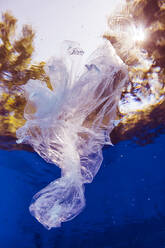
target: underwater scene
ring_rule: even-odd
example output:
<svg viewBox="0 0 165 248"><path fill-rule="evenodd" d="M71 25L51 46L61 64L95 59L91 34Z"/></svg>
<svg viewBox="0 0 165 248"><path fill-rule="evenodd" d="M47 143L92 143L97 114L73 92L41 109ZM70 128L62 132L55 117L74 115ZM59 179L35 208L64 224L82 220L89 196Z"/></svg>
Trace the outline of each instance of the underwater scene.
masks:
<svg viewBox="0 0 165 248"><path fill-rule="evenodd" d="M6 2L2 0L0 24L0 145L1 209L0 248L61 248L66 247L132 248L165 248L165 171L164 160L165 124L165 2L161 0L133 0L103 1L95 0L81 2L80 0L43 2L38 0L35 2L18 0L14 3L10 0Z"/></svg>
<svg viewBox="0 0 165 248"><path fill-rule="evenodd" d="M74 219L65 223L59 228L52 229L48 231L31 216L28 209L32 196L46 186L52 181L60 177L60 170L56 167L43 161L37 154L26 151L0 151L1 157L1 214L0 218L1 222L0 239L1 247L47 248L66 247L105 247L122 248L133 247L137 248L141 247L148 248L156 247L160 248L164 247L165 241L165 194L164 183L165 179L164 156L165 135L161 135L154 143L144 147L140 147L134 144L130 141L124 141L113 147L107 147L103 149L103 153L104 159L101 167L92 184L86 185L85 195L86 199L86 208Z"/></svg>

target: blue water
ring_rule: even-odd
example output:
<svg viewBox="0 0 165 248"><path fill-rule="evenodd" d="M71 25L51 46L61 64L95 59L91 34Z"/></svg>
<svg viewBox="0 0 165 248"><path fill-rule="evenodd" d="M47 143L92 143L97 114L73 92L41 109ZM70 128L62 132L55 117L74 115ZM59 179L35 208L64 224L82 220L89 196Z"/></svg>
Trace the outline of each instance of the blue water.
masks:
<svg viewBox="0 0 165 248"><path fill-rule="evenodd" d="M60 170L55 166L44 162L37 154L24 151L6 151L0 150L0 188L1 192L0 209L0 248L89 248L161 248L165 248L165 164L164 160L165 134L155 140L155 143L142 147L136 145L129 141L122 142L114 146L104 148L104 160L101 168L94 180L92 184L86 185L86 207L82 213L77 217L69 222L64 223L61 228L55 229L48 231L31 216L28 209L32 196L51 181L60 176Z"/></svg>

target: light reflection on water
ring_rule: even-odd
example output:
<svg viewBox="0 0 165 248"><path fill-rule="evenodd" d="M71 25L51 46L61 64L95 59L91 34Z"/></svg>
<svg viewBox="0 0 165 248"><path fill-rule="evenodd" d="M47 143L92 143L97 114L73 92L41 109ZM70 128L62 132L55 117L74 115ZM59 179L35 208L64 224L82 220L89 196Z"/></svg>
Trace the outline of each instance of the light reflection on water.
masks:
<svg viewBox="0 0 165 248"><path fill-rule="evenodd" d="M153 247L154 242L158 248L161 247L160 240L165 243L165 184L164 186L165 177L164 154L163 147L165 143L165 136L161 135L154 143L144 147L136 146L130 142L122 142L115 146L104 149L104 160L100 171L92 184L86 186L86 197L87 205L83 212L73 220L63 224L61 228L47 231L29 214L28 207L32 197L35 193L55 178L60 176L60 170L53 165L45 163L37 154L23 151L0 151L1 158L0 171L1 178L0 182L1 186L1 216L0 214L1 225L0 238L3 248L15 247L31 248L36 247L52 248L65 247L137 247Z"/></svg>

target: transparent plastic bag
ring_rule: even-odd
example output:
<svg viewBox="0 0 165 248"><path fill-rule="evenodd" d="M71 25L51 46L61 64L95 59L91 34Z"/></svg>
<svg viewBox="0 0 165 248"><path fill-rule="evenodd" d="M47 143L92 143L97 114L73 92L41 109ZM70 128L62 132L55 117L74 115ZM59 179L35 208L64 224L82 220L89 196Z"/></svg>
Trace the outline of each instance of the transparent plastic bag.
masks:
<svg viewBox="0 0 165 248"><path fill-rule="evenodd" d="M62 222L68 221L81 212L85 205L84 192L84 183L90 183L100 168L103 159L102 154L102 147L106 144L111 144L110 138L110 134L114 126L113 123L116 117L116 110L122 89L128 79L127 68L115 53L110 43L106 42L93 53L90 58L88 63L83 67L83 72L78 71L83 52L76 42L66 41L63 45L62 59L52 58L45 67L46 71L50 78L53 90L48 89L46 85L36 80L31 80L23 87L27 102L24 115L27 123L17 131L18 143L24 142L30 144L38 154L48 162L54 163L61 168L61 178L56 180L36 194L30 208L32 215L48 229L60 226Z"/></svg>

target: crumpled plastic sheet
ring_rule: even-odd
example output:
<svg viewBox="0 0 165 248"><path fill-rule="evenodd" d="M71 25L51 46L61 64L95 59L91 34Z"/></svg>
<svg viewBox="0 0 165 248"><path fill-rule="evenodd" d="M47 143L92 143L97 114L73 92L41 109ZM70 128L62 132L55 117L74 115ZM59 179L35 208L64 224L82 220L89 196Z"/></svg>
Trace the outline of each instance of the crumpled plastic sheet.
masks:
<svg viewBox="0 0 165 248"><path fill-rule="evenodd" d="M102 147L106 144L111 144L110 138L110 134L114 126L117 108L121 93L123 87L128 80L127 68L117 55L110 43L106 42L95 51L90 57L86 64L83 65L81 71L79 70L82 57L84 53L77 42L65 41L62 46L62 54L61 58L52 58L46 65L45 69L50 78L53 90L49 89L46 84L37 80L29 80L27 84L23 87L27 103L25 109L24 116L26 120L26 124L17 130L18 143L25 143L30 144L39 155L48 162L53 163L61 168L61 178L54 181L35 195L30 206L30 211L40 223L49 229L53 227L59 227L61 223L70 220L79 214L85 206L84 188L84 184L92 182L93 178L99 170L103 159L102 152Z"/></svg>

